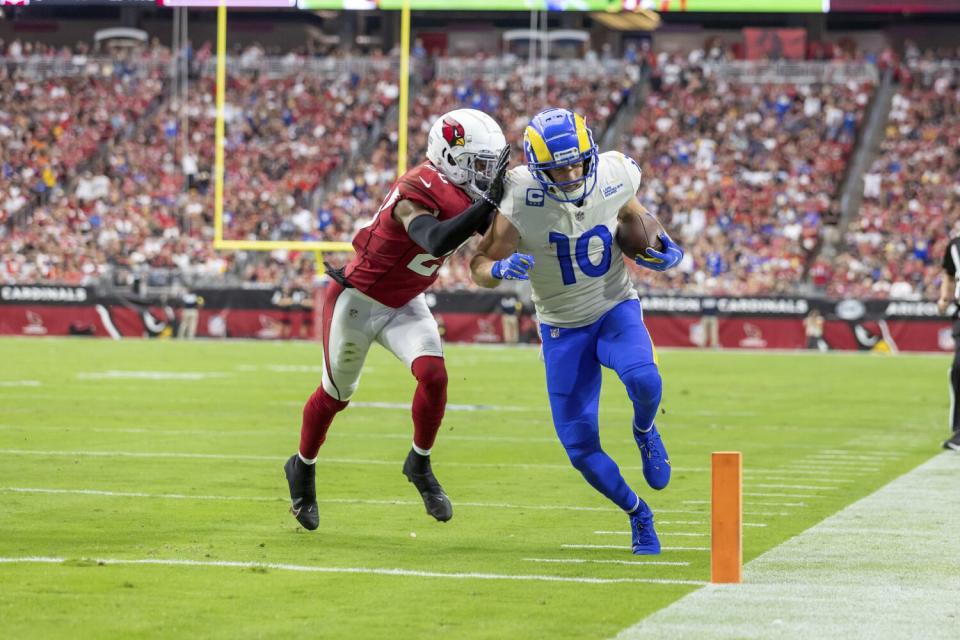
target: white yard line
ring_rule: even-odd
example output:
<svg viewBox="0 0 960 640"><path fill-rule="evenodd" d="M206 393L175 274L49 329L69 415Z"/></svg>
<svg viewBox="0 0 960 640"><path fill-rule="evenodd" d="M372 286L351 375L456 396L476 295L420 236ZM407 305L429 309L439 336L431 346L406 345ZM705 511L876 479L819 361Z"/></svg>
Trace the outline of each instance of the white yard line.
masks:
<svg viewBox="0 0 960 640"><path fill-rule="evenodd" d="M751 487L786 489L809 490L831 491L835 491L837 487L790 484L770 483L755 483L747 481L749 482L744 483Z"/></svg>
<svg viewBox="0 0 960 640"><path fill-rule="evenodd" d="M880 471L882 467L847 464L832 466L812 462L810 463L793 463L782 468L785 472L798 472L802 471L813 472L823 475L835 474L842 476L859 476L865 473L872 473Z"/></svg>
<svg viewBox="0 0 960 640"><path fill-rule="evenodd" d="M613 545L579 544L560 544L561 548L574 549L602 549L625 550L631 550L631 546ZM689 547L663 546L660 549L668 551L710 551L710 547Z"/></svg>
<svg viewBox="0 0 960 640"><path fill-rule="evenodd" d="M643 638L674 639L749 639L808 640L812 637L875 640L910 638L954 640L957 636L957 595L960 591L960 559L951 551L960 525L960 456L946 452L745 565L742 585L710 585L687 596L617 635L622 640Z"/></svg>
<svg viewBox="0 0 960 640"><path fill-rule="evenodd" d="M118 451L84 450L73 451L53 450L0 449L0 455L54 456L77 457L110 457L196 459L240 460L279 462L285 461L288 456L279 456L244 454L225 454L178 452ZM437 466L485 468L540 469L570 469L570 464L552 463L484 463L445 461L438 461ZM318 464L379 465L393 465L402 464L395 460L383 460L321 457ZM642 466L621 466L621 470L640 471ZM684 471L689 469L678 467L674 471Z"/></svg>
<svg viewBox="0 0 960 640"><path fill-rule="evenodd" d="M9 381L0 381L0 387L36 387L41 386L41 382L36 380L11 380Z"/></svg>
<svg viewBox="0 0 960 640"><path fill-rule="evenodd" d="M82 380L124 379L139 380L189 381L197 381L218 378L223 378L233 375L228 372L199 372L153 371L108 370L100 372L81 372L76 374L76 378Z"/></svg>
<svg viewBox="0 0 960 640"><path fill-rule="evenodd" d="M751 501L750 503L754 506L773 507L804 507L809 506L804 502L767 502L759 503ZM709 505L712 503L708 500L683 500L682 504L696 504Z"/></svg>
<svg viewBox="0 0 960 640"><path fill-rule="evenodd" d="M744 470L745 482L750 483L754 480L787 481L794 481L799 480L806 483L831 484L848 484L857 482L857 479L839 478L801 477L789 475L782 475L782 472L775 473L752 473L748 470Z"/></svg>
<svg viewBox="0 0 960 640"><path fill-rule="evenodd" d="M99 566L145 565L183 567L261 569L285 571L336 574L363 574L423 578L436 578L470 580L530 581L590 584L643 583L650 584L705 585L703 581L644 578L603 578L542 575L503 574L472 572L436 572L394 568L317 566L245 561L205 561L175 558L167 559L144 558L134 559L112 558L92 558L88 560ZM66 557L0 557L0 564L64 564L70 562ZM83 570L89 569L81 566Z"/></svg>
<svg viewBox="0 0 960 640"><path fill-rule="evenodd" d="M249 496L200 495L184 494L129 492L89 489L70 489L23 487L0 487L0 492L36 494L84 495L125 498L142 498L184 500L222 500L268 502L288 502L289 498L279 495L275 497ZM615 507L599 507L568 505L531 505L504 503L465 502L457 501L456 506L464 507L529 510L552 510L598 512L616 512ZM332 504L397 505L401 506L422 505L421 500L404 500L344 498L327 498L319 497L318 504Z"/></svg>
<svg viewBox="0 0 960 640"><path fill-rule="evenodd" d="M531 562L544 563L573 564L609 564L635 566L642 566L646 565L659 566L689 566L691 562L673 561L636 560L632 561L626 560L601 560L574 558L523 558L523 561Z"/></svg>
<svg viewBox="0 0 960 640"><path fill-rule="evenodd" d="M662 530L658 525L657 529L660 537L670 538L674 536L683 537L709 537L710 533L700 532L681 532ZM599 535L611 535L624 536L631 535L630 531L595 531L592 533Z"/></svg>

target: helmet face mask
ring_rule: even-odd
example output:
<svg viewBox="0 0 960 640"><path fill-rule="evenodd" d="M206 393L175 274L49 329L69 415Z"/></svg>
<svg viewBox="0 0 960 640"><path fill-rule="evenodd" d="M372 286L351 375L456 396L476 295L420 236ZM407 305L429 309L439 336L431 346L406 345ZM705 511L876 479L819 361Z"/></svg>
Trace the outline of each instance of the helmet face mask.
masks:
<svg viewBox="0 0 960 640"><path fill-rule="evenodd" d="M435 121L428 136L427 158L444 174L449 181L461 187L474 198L487 189L494 176L497 158L506 141L499 126L488 114L472 109L459 109L450 112Z"/></svg>
<svg viewBox="0 0 960 640"><path fill-rule="evenodd" d="M483 151L478 153L470 155L467 159L467 165L466 169L472 186L482 192L487 190L494 177L498 158L498 154L486 151Z"/></svg>
<svg viewBox="0 0 960 640"><path fill-rule="evenodd" d="M524 133L524 149L528 168L548 197L563 203L576 203L591 195L597 181L598 149L582 117L565 109L547 109L534 116ZM553 179L549 171L583 163L583 171L581 176L572 180L560 181Z"/></svg>

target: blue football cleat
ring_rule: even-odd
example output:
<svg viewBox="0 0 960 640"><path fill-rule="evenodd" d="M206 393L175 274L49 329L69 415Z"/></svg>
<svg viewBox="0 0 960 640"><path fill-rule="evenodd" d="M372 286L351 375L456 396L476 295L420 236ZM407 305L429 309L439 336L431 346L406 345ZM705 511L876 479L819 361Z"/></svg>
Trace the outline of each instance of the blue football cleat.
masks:
<svg viewBox="0 0 960 640"><path fill-rule="evenodd" d="M638 509L634 513L629 515L632 537L632 552L636 555L658 555L661 551L660 542L654 528L653 521L653 513L647 504L641 500Z"/></svg>
<svg viewBox="0 0 960 640"><path fill-rule="evenodd" d="M671 476L671 468L667 452L655 425L654 424L648 432L641 432L634 428L633 432L635 440L641 453L643 472L646 481L650 487L656 490L661 490L667 486Z"/></svg>

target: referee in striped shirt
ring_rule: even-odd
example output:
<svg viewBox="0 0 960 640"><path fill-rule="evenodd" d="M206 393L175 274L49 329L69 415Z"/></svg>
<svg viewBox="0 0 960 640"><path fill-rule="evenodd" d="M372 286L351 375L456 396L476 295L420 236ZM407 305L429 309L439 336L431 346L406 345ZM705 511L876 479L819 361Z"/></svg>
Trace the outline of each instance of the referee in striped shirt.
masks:
<svg viewBox="0 0 960 640"><path fill-rule="evenodd" d="M944 448L960 452L960 407L956 401L960 393L960 315L957 304L960 299L960 287L957 278L957 273L960 269L960 235L951 239L946 249L942 264L944 271L944 276L941 281L938 307L941 313L946 313L948 308L952 308L952 315L954 322L952 332L955 344L955 353L950 372L951 401L950 416L950 426L952 430L952 436L942 444Z"/></svg>

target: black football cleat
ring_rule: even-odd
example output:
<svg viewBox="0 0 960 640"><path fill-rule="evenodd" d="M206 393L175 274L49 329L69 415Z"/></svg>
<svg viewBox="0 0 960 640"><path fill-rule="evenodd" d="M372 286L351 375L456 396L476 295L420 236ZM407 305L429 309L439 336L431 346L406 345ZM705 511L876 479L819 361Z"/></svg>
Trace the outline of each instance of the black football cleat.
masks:
<svg viewBox="0 0 960 640"><path fill-rule="evenodd" d="M434 475L431 468L430 457L417 454L412 448L403 465L403 473L411 483L413 483L423 499L427 514L442 522L450 520L453 514L452 504Z"/></svg>
<svg viewBox="0 0 960 640"><path fill-rule="evenodd" d="M943 443L943 448L955 451L960 452L960 430L956 430L953 434L951 438L947 440Z"/></svg>
<svg viewBox="0 0 960 640"><path fill-rule="evenodd" d="M283 465L290 491L291 503L290 511L301 525L308 530L316 530L319 525L319 514L315 486L315 465L307 465L300 460L299 455L295 454Z"/></svg>

